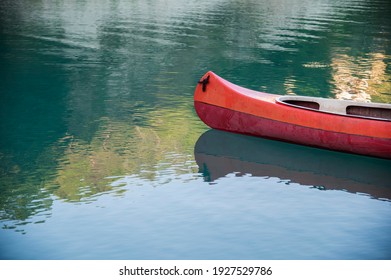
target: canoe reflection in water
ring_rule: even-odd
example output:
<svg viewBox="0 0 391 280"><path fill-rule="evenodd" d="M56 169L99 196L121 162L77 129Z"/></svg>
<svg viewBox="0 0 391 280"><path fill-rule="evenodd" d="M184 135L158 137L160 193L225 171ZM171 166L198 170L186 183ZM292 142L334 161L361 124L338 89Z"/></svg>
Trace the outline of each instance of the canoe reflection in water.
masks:
<svg viewBox="0 0 391 280"><path fill-rule="evenodd" d="M253 176L274 177L303 185L307 185L326 190L342 190L355 193L364 193L378 199L391 200L391 161L387 160L324 150L244 135L235 134L212 129L201 135L195 146L195 158L200 170L206 181L211 182L228 174L234 173L238 176L249 174Z"/></svg>

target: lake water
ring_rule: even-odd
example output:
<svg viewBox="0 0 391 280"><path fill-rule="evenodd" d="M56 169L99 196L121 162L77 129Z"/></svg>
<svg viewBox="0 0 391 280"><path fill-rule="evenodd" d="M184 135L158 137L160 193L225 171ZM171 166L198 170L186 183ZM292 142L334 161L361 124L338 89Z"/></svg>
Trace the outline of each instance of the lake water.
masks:
<svg viewBox="0 0 391 280"><path fill-rule="evenodd" d="M391 103L391 5L388 0L314 1L177 0L155 1L21 1L2 0L0 4L0 259L391 259L391 161L334 152L210 130L199 120L193 108L193 94L197 81L206 71L211 70L228 80L245 87L272 93L328 97L369 102Z"/></svg>

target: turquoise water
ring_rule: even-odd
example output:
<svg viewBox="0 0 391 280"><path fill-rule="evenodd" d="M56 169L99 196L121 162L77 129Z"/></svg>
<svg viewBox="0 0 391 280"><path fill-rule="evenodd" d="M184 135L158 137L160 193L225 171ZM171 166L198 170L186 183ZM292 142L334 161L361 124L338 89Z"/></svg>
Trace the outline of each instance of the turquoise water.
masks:
<svg viewBox="0 0 391 280"><path fill-rule="evenodd" d="M243 87L274 93L329 97L369 102L391 103L391 26L388 19L391 9L390 1L240 1L111 1L0 1L0 259L391 259L391 161L334 152L209 130L198 118L193 108L193 91L198 80L208 69Z"/></svg>

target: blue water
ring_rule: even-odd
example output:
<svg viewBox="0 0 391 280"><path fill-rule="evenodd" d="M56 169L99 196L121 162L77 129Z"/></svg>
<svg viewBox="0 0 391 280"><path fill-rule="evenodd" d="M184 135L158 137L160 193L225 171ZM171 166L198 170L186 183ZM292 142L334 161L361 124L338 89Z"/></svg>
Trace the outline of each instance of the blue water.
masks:
<svg viewBox="0 0 391 280"><path fill-rule="evenodd" d="M16 234L11 231L2 231L2 240L8 240L3 246L3 257L9 258L88 259L234 259L356 259L388 258L390 250L389 241L390 224L389 203L371 199L367 196L338 191L321 191L296 184L287 184L276 178L257 178L249 176L233 180L235 174L231 174L214 185L202 184L202 178L194 179L185 175L175 179L170 176L163 175L161 179L171 182L159 187L152 187L149 182L134 176L126 177L118 181L127 185L125 195L106 194L96 197L94 202L73 204L55 201L50 210L50 218L43 224L30 223L24 227L26 235Z"/></svg>
<svg viewBox="0 0 391 280"><path fill-rule="evenodd" d="M391 161L328 151L210 130L199 120L193 108L193 92L198 79L209 69L243 87L279 94L294 94L355 100L359 102L391 103L391 26L388 19L391 9L390 1L240 1L154 1L14 1L0 1L0 259L391 259Z"/></svg>

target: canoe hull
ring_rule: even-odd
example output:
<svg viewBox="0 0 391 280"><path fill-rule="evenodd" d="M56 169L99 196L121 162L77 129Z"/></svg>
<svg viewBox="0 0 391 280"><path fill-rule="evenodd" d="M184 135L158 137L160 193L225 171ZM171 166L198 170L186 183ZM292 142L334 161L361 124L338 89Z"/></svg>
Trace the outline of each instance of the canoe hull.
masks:
<svg viewBox="0 0 391 280"><path fill-rule="evenodd" d="M278 140L310 146L365 155L386 158L390 158L391 152L391 140L371 137L346 134L314 129L264 118L200 102L195 102L195 108L201 120L206 124L212 128L227 131Z"/></svg>
<svg viewBox="0 0 391 280"><path fill-rule="evenodd" d="M212 99L205 98L205 92L198 86L196 90L194 103L195 109L198 115L203 122L212 128L221 130L250 135L273 139L310 146L340 151L383 158L391 158L391 137L378 137L370 135L364 135L341 132L337 130L327 130L298 124L292 121L282 121L272 117L262 116L249 113L244 110L239 110L233 106L222 106ZM222 88L220 92L215 82L213 89L215 94L224 94L230 89ZM282 105L272 104L276 106L276 110L280 110ZM271 106L270 100L265 102L265 106ZM384 122L390 128L391 122ZM312 113L314 119L318 113ZM320 118L324 119L326 117L321 114ZM380 131L385 130L380 125ZM353 118L353 123L358 121ZM322 120L312 120L315 122ZM377 121L376 125L379 125Z"/></svg>

